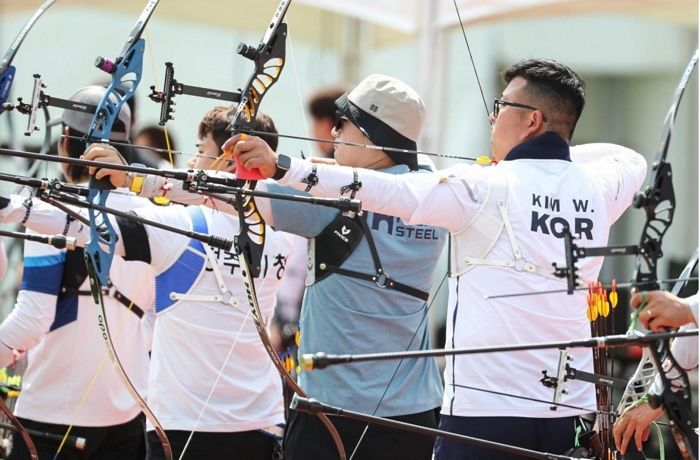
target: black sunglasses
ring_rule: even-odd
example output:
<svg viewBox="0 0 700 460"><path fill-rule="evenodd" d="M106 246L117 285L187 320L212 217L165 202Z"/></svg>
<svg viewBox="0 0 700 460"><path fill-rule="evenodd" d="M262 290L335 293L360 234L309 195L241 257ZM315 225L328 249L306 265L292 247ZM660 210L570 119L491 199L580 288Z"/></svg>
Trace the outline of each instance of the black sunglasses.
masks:
<svg viewBox="0 0 700 460"><path fill-rule="evenodd" d="M336 110L335 115L334 121L334 125L333 126L336 131L340 131L341 128L344 121L349 121L349 119L340 111L342 110Z"/></svg>
<svg viewBox="0 0 700 460"><path fill-rule="evenodd" d="M501 108L501 106L509 106L536 111L540 111L542 114L544 122L547 122L547 118L541 110L535 107L529 105L512 102L501 100L503 99L494 99L493 114L494 118L497 118Z"/></svg>

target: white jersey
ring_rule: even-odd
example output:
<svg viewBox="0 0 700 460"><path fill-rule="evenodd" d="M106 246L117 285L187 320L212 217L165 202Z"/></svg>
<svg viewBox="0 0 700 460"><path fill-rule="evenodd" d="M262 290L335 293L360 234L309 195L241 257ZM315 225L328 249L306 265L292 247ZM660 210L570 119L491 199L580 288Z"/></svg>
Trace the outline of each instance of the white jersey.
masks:
<svg viewBox="0 0 700 460"><path fill-rule="evenodd" d="M496 177L505 178L507 193L503 208L513 232L502 231L485 253L485 258L500 261L514 258L512 234L523 259L534 267L551 267L552 262L564 265L563 223L568 223L573 232L582 234L581 246L602 246L606 244L610 227L630 204L634 192L640 188L647 167L642 157L629 149L607 144L592 144L571 149L571 161L567 161L569 148L562 147L561 159L532 159L526 157L485 168L474 165L463 165L433 174L409 174L393 176L357 169L362 187L356 196L367 210L401 217L407 223L447 227L460 244L469 246L470 241L461 239L487 201ZM478 265L450 281L446 348L489 346L587 338L591 335L586 309L585 293L506 298L487 300L484 296L513 292L527 292L565 288L565 282L519 267ZM466 355L447 358L442 413L460 416L487 416L566 417L583 411L562 407L553 412L547 403L538 403L469 389L465 386L547 401L552 401L552 391L539 382L544 369L551 375L557 371L558 350L516 352ZM319 183L308 192L318 196L341 196L340 188L354 181L352 169L317 164ZM594 386L582 381L569 381L562 403L595 410ZM293 158L291 167L280 183L302 189L307 187L301 181L311 173L311 164ZM585 279L596 279L603 261L602 257L582 259L578 264L580 276ZM591 350L571 349L572 367L592 372Z"/></svg>
<svg viewBox="0 0 700 460"><path fill-rule="evenodd" d="M16 405L16 415L31 420L56 424L97 427L121 424L133 419L141 410L128 393L109 359L97 321L96 306L91 296L86 294L90 288L87 278L81 285L68 288L70 278L75 276L75 264L85 265L81 255L34 242L26 242L22 285L15 308L0 326L0 341L14 350L28 350L28 367L23 377L22 390ZM142 318L112 297L104 296L107 318L119 357L129 378L142 396L146 397L150 342L150 327L154 314L154 273L144 262L127 262L115 256L110 272L110 279L116 288L144 311ZM118 209L127 210L147 205L147 200L131 196L110 194L107 205ZM65 216L54 208L43 205L56 211L50 225L60 234L66 226ZM90 391L90 382L104 359L104 364ZM9 365L9 353L3 352L1 366ZM87 392L87 399L80 403Z"/></svg>
<svg viewBox="0 0 700 460"><path fill-rule="evenodd" d="M284 422L284 414L281 379L262 344L251 316L236 254L231 251L211 250L228 291L223 294L208 258L202 269L180 287L177 293L169 295L182 299L175 302L161 302L154 334L152 363L149 381L152 389L149 403L165 429L213 432L248 431ZM274 311L276 293L285 270L292 246L289 235L267 228L260 277L254 280L264 321L268 325ZM191 239L147 226L152 265L160 278L188 250ZM135 211L145 218L181 228L193 229L192 219L186 208L178 205L165 208L151 208ZM239 231L238 218L198 206L206 219L208 233L232 239ZM199 297L223 295L223 301L204 300Z"/></svg>
<svg viewBox="0 0 700 460"><path fill-rule="evenodd" d="M224 296L224 302L207 300L180 300L162 309L155 322L149 380L152 384L148 402L165 430L191 430L215 432L245 431L268 427L284 421L284 415L281 379L262 345L250 313L236 255L232 252L212 250L228 291ZM274 310L276 293L292 248L289 235L266 228L266 243L261 265L263 277L254 279L264 322L268 325ZM159 278L175 264L191 244L189 238L146 225L152 267ZM65 226L65 215L57 209L35 199L30 216L25 225L36 231L49 234L61 232ZM193 229L192 217L184 206L139 208L134 212L148 219L183 229ZM196 284L181 284L178 294L209 296L222 294L214 272L209 264L195 273ZM207 233L232 238L239 232L238 218L203 207L199 207L206 218ZM0 221L7 223L23 221L25 213L24 198L12 194L10 202L0 213ZM80 246L89 239L89 229L73 221L67 234L74 237ZM125 237L117 240L116 253L123 256ZM119 226L114 223L115 231L120 232ZM157 298L156 303L168 303Z"/></svg>

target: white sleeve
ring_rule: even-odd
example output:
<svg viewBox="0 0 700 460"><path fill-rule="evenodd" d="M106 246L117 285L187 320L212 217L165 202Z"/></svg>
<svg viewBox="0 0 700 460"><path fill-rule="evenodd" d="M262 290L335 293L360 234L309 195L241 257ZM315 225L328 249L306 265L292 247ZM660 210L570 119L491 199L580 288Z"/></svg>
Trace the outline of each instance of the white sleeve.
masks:
<svg viewBox="0 0 700 460"><path fill-rule="evenodd" d="M227 214L236 215L238 214L235 206L224 201L188 191L184 187L184 182L180 180L167 178L159 176L148 175L144 180L144 184L139 196L152 198L153 197L164 197L175 203L186 205L202 205ZM264 219L268 225L273 225L272 216L269 203L265 198L256 198L255 201ZM231 178L235 176L223 172L207 171L214 177L226 177ZM234 195L227 195L229 197L233 199ZM264 189L264 185L257 190Z"/></svg>
<svg viewBox="0 0 700 460"><path fill-rule="evenodd" d="M24 247L25 255L24 259L25 267L22 282L22 287L18 294L17 300L14 308L0 325L0 342L6 346L0 347L0 367L11 364L14 358L11 349L25 351L35 346L49 330L55 316L55 308L61 281L65 252L41 243L26 241Z"/></svg>
<svg viewBox="0 0 700 460"><path fill-rule="evenodd" d="M371 170L341 166L317 164L318 183L307 192L313 196L328 197L349 196L349 191L343 188L353 182L353 172L357 171L357 181L362 184L354 199L361 199L363 209L370 211L399 217L409 224L426 224L445 228L453 232L457 232L466 226L480 206L483 198L487 195L488 185L482 178L478 170L479 166L460 166L433 173L421 173L391 174ZM313 163L292 157L290 168L278 183L306 191L308 185L302 181L312 173Z"/></svg>
<svg viewBox="0 0 700 460"><path fill-rule="evenodd" d="M16 195L11 195L10 200L6 207L0 210L0 223L15 223L20 224L37 233L50 235L63 234L67 227L66 236L76 237L76 241L79 246L84 246L89 239L90 233L89 227L75 220L67 222L67 214L61 210L41 200L35 198L30 200L22 196ZM80 213L87 216L86 212Z"/></svg>
<svg viewBox="0 0 700 460"><path fill-rule="evenodd" d="M173 264L188 245L190 241L190 238L148 225L144 225L147 233L150 250L151 260L150 264L153 268L156 274L160 274ZM156 222L186 230L192 230L192 222L188 213L182 205L172 205L164 207L149 206L137 209L134 212L141 217Z"/></svg>
<svg viewBox="0 0 700 460"><path fill-rule="evenodd" d="M635 193L642 187L647 171L647 163L643 156L628 148L619 145L603 143L577 145L570 149L572 162L586 169L590 168L595 171L594 177L600 181L610 213L614 220L618 219L629 206Z"/></svg>
<svg viewBox="0 0 700 460"><path fill-rule="evenodd" d="M0 240L0 278L4 278L7 269L8 261L5 249L4 243Z"/></svg>

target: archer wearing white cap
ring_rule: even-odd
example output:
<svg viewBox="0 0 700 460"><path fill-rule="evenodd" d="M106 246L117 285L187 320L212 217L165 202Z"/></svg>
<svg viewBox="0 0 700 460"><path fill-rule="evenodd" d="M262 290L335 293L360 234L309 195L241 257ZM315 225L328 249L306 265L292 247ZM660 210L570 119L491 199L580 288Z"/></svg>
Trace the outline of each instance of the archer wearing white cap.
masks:
<svg viewBox="0 0 700 460"><path fill-rule="evenodd" d="M301 342L299 353L327 350L331 353L359 353L382 350L424 349L431 347L426 317L427 299L446 234L442 230L422 225L408 225L400 219L376 213L352 216L312 206L273 201L258 202L269 207L268 218L274 227L310 238L308 277L300 320ZM340 407L431 427L437 426L435 409L440 405L441 384L435 361L423 360L339 366L323 372L301 373L300 384L310 396ZM425 120L426 109L419 95L407 84L386 75L370 75L337 101L337 120L332 134L336 141L414 150ZM357 449L355 459L427 459L431 457L432 439L371 425L365 434L366 424L346 419L333 419L349 453ZM335 159L338 164L375 170L383 175L420 174L416 155L340 144L335 146ZM333 448L314 416L292 411L285 439L285 454L290 460L334 458ZM270 192L299 193L286 187L265 183ZM362 186L356 180L346 184L350 197ZM310 176L305 191L315 187L314 176Z"/></svg>
<svg viewBox="0 0 700 460"><path fill-rule="evenodd" d="M423 225L409 225L399 218L371 212L358 216L316 206L282 201L256 199L269 226L310 238L306 289L300 318L301 340L299 354L323 350L330 353L362 353L381 350L413 350L430 348L430 338L426 314L430 287L446 235L445 231ZM335 140L357 145L335 145L335 160L340 165L371 169L386 176L410 173L420 175L416 154L402 154L359 146L368 144L414 151L426 117L426 108L420 96L408 85L392 77L375 74L367 77L351 91L337 100L337 120L332 134ZM442 388L436 363L431 359L338 366L319 372L300 374L300 384L309 396L340 407L430 427L436 427L436 409L440 404ZM355 459L427 460L431 458L433 439L346 419L331 417L342 438L348 454L356 450ZM310 460L336 458L337 453L325 429L313 415L291 411L285 436L285 458ZM263 186L274 193L299 194L294 190L267 181ZM358 180L345 185L351 197L361 186ZM310 190L317 184L312 173L303 191Z"/></svg>

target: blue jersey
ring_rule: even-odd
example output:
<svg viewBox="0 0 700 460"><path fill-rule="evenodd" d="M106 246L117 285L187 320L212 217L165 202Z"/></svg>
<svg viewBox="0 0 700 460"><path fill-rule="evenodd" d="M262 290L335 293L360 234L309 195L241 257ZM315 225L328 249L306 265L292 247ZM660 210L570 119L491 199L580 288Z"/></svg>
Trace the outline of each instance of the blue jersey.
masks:
<svg viewBox="0 0 700 460"><path fill-rule="evenodd" d="M306 287L300 319L301 339L299 353L360 353L428 349L430 344L425 302L416 297L397 290L382 288L373 282L334 273ZM386 416L394 416L425 411L441 406L442 384L434 359L403 360L385 396L381 399L399 363L395 361L362 363L330 367L322 371L301 374L300 385L311 397L352 410ZM405 224L400 218L367 212L366 219L382 265L388 276L396 281L426 292L430 291L436 266L446 240L446 231L429 226ZM339 211L323 207L277 200L270 200L276 229L310 238L317 237L337 216ZM346 270L367 274L376 272L366 236L340 267ZM270 191L291 194L300 192L273 184L267 184ZM391 174L407 173L409 169L402 164L382 171Z"/></svg>

